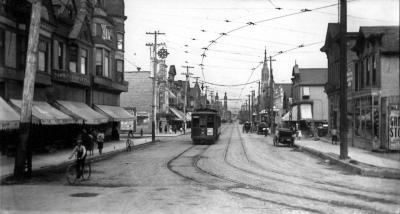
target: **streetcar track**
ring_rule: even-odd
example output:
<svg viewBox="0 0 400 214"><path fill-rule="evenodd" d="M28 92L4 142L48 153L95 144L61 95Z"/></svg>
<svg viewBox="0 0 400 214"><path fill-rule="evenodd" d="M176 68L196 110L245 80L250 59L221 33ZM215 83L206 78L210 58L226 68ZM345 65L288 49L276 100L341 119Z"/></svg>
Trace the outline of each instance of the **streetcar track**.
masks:
<svg viewBox="0 0 400 214"><path fill-rule="evenodd" d="M263 188L251 185L252 184L247 184L247 186L249 186L256 190L270 193L283 195L297 198L301 198L313 201L318 201L318 202L331 204L337 206L344 206L350 208L357 209L361 209L365 210L366 209L375 212L382 212L379 210L372 209L354 204L339 201L331 200L325 200L317 199L310 197L298 196L293 194L287 193L283 193L276 191ZM224 154L224 159L227 164L232 167L236 169L247 173L265 178L267 178L271 179L270 177L262 175L243 169L232 164L227 160L227 157L228 149L231 143L231 140L233 131L231 131L231 134L228 141ZM388 201L392 203L390 204L397 204L397 202L395 202L378 198L372 198L372 197L367 200L369 202L377 201L378 200L382 202L384 201L386 202ZM311 186L297 184L288 182L288 183L293 184L300 186L316 188ZM240 141L242 145L242 148L245 149L245 147L242 138L240 138ZM247 156L247 152L244 149L244 154ZM326 189L315 188L321 190L325 190ZM274 178L273 180L282 181ZM254 163L253 161L249 161L250 163ZM370 196L365 196L362 198L368 197ZM249 160L248 156L246 159Z"/></svg>
<svg viewBox="0 0 400 214"><path fill-rule="evenodd" d="M201 152L195 156L191 164L197 171L202 173L219 179L225 181L235 184L236 185L229 185L232 187L221 188L216 185L212 185L203 183L199 181L192 177L185 175L181 173L177 170L173 169L172 163L178 159L184 154L196 147L200 145L193 145L177 155L167 162L167 168L174 173L186 179L197 183L210 189L216 189L227 192L234 195L244 197L251 198L255 200L266 202L283 206L288 207L294 209L299 209L310 212L317 213L323 213L318 210L313 209L305 207L297 206L281 202L278 202L257 197L244 193L237 192L232 190L239 188L238 185L240 186L249 187L249 185L241 182L226 178L210 172L206 171L202 169L198 166L198 161L202 158L203 155L211 145L207 146L208 147L203 148ZM257 190L255 186L252 186L254 190Z"/></svg>
<svg viewBox="0 0 400 214"><path fill-rule="evenodd" d="M295 182L284 181L280 179L251 171L245 169L239 168L248 173L266 178L276 181L294 185L306 187L324 191L329 191L341 195L352 196L364 200L368 202L374 202L378 201L384 203L395 204L399 203L396 201L384 199L377 197L373 197L362 194L344 192L342 191L323 188L317 187L310 185L294 183ZM348 188L347 186L341 185L335 185L321 182L320 180L317 180L303 176L293 175L276 170L272 169L268 169L258 163L251 160L248 156L246 159L250 160L249 163L251 163L257 167L265 171L266 170L273 172L279 175L283 175L289 177L295 177L302 180L311 181L318 184L330 186L334 186L338 188ZM398 194L388 193L374 192L352 188L352 190L369 193L375 193L379 194L388 195L399 196ZM241 135L239 131L240 140L243 148L245 148L243 140ZM248 155L246 151L244 155Z"/></svg>
<svg viewBox="0 0 400 214"><path fill-rule="evenodd" d="M248 194L240 192L234 191L236 189L249 189L254 190L260 192L270 193L271 194L280 195L313 201L321 203L330 204L333 206L343 207L347 207L353 209L357 209L372 212L383 212L380 210L372 209L367 207L355 204L339 201L323 200L310 197L299 196L294 194L288 193L284 193L272 190L267 189L253 185L245 183L216 174L212 172L207 171L199 167L198 164L199 160L206 158L202 155L210 148L210 146L204 147L200 153L193 157L192 166L196 168L198 173L199 172L234 184L236 184L226 188L222 188L215 185L211 185L203 183L199 181L192 177L185 175L174 169L173 170L172 162L176 160L182 156L182 155L191 150L195 146L192 146L182 152L168 162L167 166L169 170L182 177L195 182L212 189L217 189L228 192L235 195L245 196L251 198L265 202L271 203L292 208L297 209L305 210L310 212L321 213L321 211L314 209L307 208L270 200L258 197ZM231 129L227 145L224 151L224 161L230 166L238 170L264 178L275 180L282 182L282 180L280 180L242 169L232 164L227 160L227 156L233 134L233 129ZM249 158L243 140L240 135L240 141L242 145L243 151L248 162L253 163ZM360 198L366 200L369 202L374 201L376 202L378 198L374 198L367 196L363 196ZM294 183L287 182L285 183L293 184L306 187L312 187L312 186L296 184ZM380 198L379 202L387 202L391 203L393 201L383 201ZM325 189L317 188L313 187L316 189L321 190L327 190ZM351 196L355 196L358 194L351 194Z"/></svg>

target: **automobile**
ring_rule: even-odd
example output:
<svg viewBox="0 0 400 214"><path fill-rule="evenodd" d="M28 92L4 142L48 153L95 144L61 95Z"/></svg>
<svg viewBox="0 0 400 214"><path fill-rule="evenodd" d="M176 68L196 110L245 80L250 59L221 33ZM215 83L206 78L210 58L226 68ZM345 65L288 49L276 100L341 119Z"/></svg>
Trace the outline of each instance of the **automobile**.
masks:
<svg viewBox="0 0 400 214"><path fill-rule="evenodd" d="M243 132L244 132L248 133L250 131L251 127L251 123L249 122L245 122L243 126Z"/></svg>
<svg viewBox="0 0 400 214"><path fill-rule="evenodd" d="M264 135L268 134L267 131L267 124L264 122L262 122L258 125L257 130L257 134L262 134Z"/></svg>
<svg viewBox="0 0 400 214"><path fill-rule="evenodd" d="M285 144L291 147L295 145L294 144L295 132L288 128L277 128L276 133L273 139L273 145L278 147L279 143L284 144Z"/></svg>

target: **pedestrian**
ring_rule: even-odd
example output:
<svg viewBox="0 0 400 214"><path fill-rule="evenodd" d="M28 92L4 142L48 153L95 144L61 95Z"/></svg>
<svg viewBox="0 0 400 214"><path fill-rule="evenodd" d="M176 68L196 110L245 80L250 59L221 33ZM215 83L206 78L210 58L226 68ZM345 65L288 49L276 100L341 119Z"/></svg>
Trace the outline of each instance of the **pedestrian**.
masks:
<svg viewBox="0 0 400 214"><path fill-rule="evenodd" d="M82 132L81 138L83 146L85 146L85 149L89 148L91 144L92 139L91 138L87 130L85 129L83 129Z"/></svg>
<svg viewBox="0 0 400 214"><path fill-rule="evenodd" d="M143 136L143 129L141 129L140 134L142 138Z"/></svg>
<svg viewBox="0 0 400 214"><path fill-rule="evenodd" d="M338 142L338 135L337 137L338 133L338 132L336 128L333 128L331 131L332 140L332 144L337 144Z"/></svg>
<svg viewBox="0 0 400 214"><path fill-rule="evenodd" d="M297 140L299 140L300 141L302 137L302 133L301 130L298 130L297 133Z"/></svg>
<svg viewBox="0 0 400 214"><path fill-rule="evenodd" d="M91 132L89 133L88 134L88 135L90 139L89 144L88 142L88 147L86 148L90 156L94 155L93 154L94 146L94 135L93 137L92 132Z"/></svg>
<svg viewBox="0 0 400 214"><path fill-rule="evenodd" d="M101 130L100 130L97 135L97 141L99 153L101 155L102 153L104 141L105 135L104 137L104 132Z"/></svg>
<svg viewBox="0 0 400 214"><path fill-rule="evenodd" d="M164 127L164 132L167 133L168 129L166 124Z"/></svg>
<svg viewBox="0 0 400 214"><path fill-rule="evenodd" d="M75 178L79 179L83 173L84 166L86 157L86 149L84 145L82 145L82 139L79 135L76 141L77 145L74 148L72 153L69 158L70 160L75 154L76 156L76 167L77 177Z"/></svg>

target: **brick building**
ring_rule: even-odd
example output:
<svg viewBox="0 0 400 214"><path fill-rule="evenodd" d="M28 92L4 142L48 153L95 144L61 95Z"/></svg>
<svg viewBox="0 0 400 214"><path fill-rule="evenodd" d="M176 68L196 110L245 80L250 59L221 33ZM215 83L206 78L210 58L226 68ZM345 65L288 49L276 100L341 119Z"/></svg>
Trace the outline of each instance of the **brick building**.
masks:
<svg viewBox="0 0 400 214"><path fill-rule="evenodd" d="M79 0L42 0L40 33L38 48L38 68L35 81L33 116L37 124L33 127L35 143L45 146L49 144L61 144L65 142L69 145L83 127L88 129L95 128L105 129L107 137L111 135L112 128L116 129L121 121L132 120L132 115L119 107L120 101L119 97L120 93L128 90L128 84L124 79L124 22L126 18L124 14L124 0ZM31 8L29 1L15 1L8 0L0 2L0 96L18 112L22 95L23 84ZM52 119L47 121L46 116ZM7 132L3 137L11 133Z"/></svg>

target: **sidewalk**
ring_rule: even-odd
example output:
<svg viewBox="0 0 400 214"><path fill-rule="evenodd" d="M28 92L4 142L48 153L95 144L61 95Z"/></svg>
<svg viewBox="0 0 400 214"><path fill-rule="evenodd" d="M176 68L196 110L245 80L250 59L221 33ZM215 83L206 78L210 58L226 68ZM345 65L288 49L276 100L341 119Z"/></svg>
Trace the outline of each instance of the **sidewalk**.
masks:
<svg viewBox="0 0 400 214"><path fill-rule="evenodd" d="M340 148L339 144L333 146L330 141L323 138L317 141L312 139L308 139L296 140L295 144L301 149L312 154L328 160L356 173L367 176L380 177L400 179L400 153L379 153L353 147L348 147L348 153L349 159L345 160L339 159L340 152Z"/></svg>
<svg viewBox="0 0 400 214"><path fill-rule="evenodd" d="M69 160L68 158L72 152L72 148L68 149L59 150L53 153L41 154L33 154L32 161L32 171L35 172L35 171L58 167L72 163L75 160ZM103 153L101 156L99 153L96 145L95 144L94 155L92 156L87 155L87 160L95 161L100 160L116 153L120 152L125 151L126 147L125 143L127 134L120 135L121 139L122 140L116 141L105 142L103 148ZM4 155L0 155L0 181L12 175L14 168L15 157L8 157ZM134 138L134 147L145 144L151 143L151 134L150 137ZM178 134L156 135L156 137L175 137L181 135L179 132Z"/></svg>

